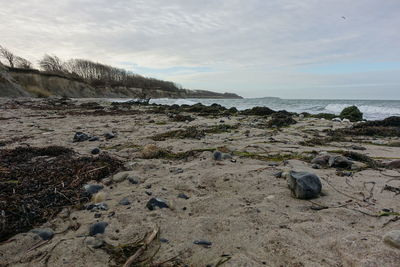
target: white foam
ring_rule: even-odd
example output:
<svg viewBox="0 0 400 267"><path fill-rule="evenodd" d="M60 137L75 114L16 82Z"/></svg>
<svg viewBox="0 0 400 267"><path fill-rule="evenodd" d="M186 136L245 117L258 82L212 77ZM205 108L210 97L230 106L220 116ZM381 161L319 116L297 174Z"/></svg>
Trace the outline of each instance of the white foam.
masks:
<svg viewBox="0 0 400 267"><path fill-rule="evenodd" d="M359 105L361 106L357 106L360 110L362 113L372 115L392 116L396 115L400 115L400 108L390 107L377 106L367 105ZM338 114L345 108L351 106L350 104L328 104L325 108L326 111L336 113L334 114Z"/></svg>

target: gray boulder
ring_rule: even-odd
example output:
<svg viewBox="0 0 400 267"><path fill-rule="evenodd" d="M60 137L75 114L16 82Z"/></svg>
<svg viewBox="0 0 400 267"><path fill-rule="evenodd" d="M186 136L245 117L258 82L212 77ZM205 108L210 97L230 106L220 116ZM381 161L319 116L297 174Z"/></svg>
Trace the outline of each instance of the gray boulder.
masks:
<svg viewBox="0 0 400 267"><path fill-rule="evenodd" d="M318 197L322 189L322 185L319 177L312 173L291 171L288 176L287 181L289 189L290 189L295 197L299 199L310 199Z"/></svg>
<svg viewBox="0 0 400 267"><path fill-rule="evenodd" d="M311 162L312 164L316 164L322 166L327 166L330 158L331 156L326 154L324 155L320 155L314 158Z"/></svg>

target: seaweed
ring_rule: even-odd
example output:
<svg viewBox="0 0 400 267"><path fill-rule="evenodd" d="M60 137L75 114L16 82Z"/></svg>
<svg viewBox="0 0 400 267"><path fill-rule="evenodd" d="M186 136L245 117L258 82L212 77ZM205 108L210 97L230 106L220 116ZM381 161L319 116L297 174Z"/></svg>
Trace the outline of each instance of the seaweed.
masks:
<svg viewBox="0 0 400 267"><path fill-rule="evenodd" d="M10 150L6 149L0 150L0 184L1 188L0 195L0 242L15 234L27 231L51 219L66 206L77 206L89 200L89 196L82 190L83 184L89 181L102 179L122 168L122 162L104 153L96 157L76 157L73 150L58 146L51 146L42 148L30 147L20 147Z"/></svg>

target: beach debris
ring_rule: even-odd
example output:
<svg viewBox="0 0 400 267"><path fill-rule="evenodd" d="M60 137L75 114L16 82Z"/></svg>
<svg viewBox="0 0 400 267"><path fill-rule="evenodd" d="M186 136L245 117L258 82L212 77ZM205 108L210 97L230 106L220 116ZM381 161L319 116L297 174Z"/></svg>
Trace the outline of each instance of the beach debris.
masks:
<svg viewBox="0 0 400 267"><path fill-rule="evenodd" d="M125 197L119 201L119 204L122 205L130 205L131 204L130 200L126 197Z"/></svg>
<svg viewBox="0 0 400 267"><path fill-rule="evenodd" d="M198 245L200 245L206 247L210 247L212 246L212 242L205 240L197 240L193 241L193 244Z"/></svg>
<svg viewBox="0 0 400 267"><path fill-rule="evenodd" d="M42 228L38 228L36 229L32 229L30 232L37 234L42 240L48 240L52 239L54 235L54 231L52 229L48 228L40 229Z"/></svg>
<svg viewBox="0 0 400 267"><path fill-rule="evenodd" d="M100 149L99 148L95 148L91 150L91 154L96 155L100 153Z"/></svg>
<svg viewBox="0 0 400 267"><path fill-rule="evenodd" d="M76 132L73 138L73 142L81 142L89 140L92 137L87 134L82 132Z"/></svg>
<svg viewBox="0 0 400 267"><path fill-rule="evenodd" d="M99 184L87 184L83 186L84 190L89 194L91 195L95 194L104 188L104 186Z"/></svg>
<svg viewBox="0 0 400 267"><path fill-rule="evenodd" d="M383 238L384 243L385 243L390 246L395 248L400 249L400 230L392 230L384 235Z"/></svg>
<svg viewBox="0 0 400 267"><path fill-rule="evenodd" d="M288 187L292 192L295 197L299 199L310 199L318 197L322 189L322 185L320 179L316 174L305 172L290 171L290 172L287 178Z"/></svg>
<svg viewBox="0 0 400 267"><path fill-rule="evenodd" d="M89 230L89 234L90 236L94 236L98 234L102 234L104 233L106 228L108 225L108 223L106 222L97 222L91 225L90 224Z"/></svg>
<svg viewBox="0 0 400 267"><path fill-rule="evenodd" d="M159 209L165 208L169 208L169 206L166 200L159 198L152 198L147 202L146 206L148 209L152 211L156 209L157 208L161 208Z"/></svg>

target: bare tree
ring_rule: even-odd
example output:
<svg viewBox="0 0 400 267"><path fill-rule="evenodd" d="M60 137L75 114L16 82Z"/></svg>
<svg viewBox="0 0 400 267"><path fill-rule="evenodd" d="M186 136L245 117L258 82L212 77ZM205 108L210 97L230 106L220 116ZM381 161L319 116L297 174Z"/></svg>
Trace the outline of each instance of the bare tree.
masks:
<svg viewBox="0 0 400 267"><path fill-rule="evenodd" d="M46 54L39 62L40 67L44 70L47 71L64 73L67 72L61 59L54 55L51 56Z"/></svg>
<svg viewBox="0 0 400 267"><path fill-rule="evenodd" d="M15 59L15 65L17 68L28 69L32 69L32 63L29 61L21 57L18 57L18 55Z"/></svg>
<svg viewBox="0 0 400 267"><path fill-rule="evenodd" d="M16 56L10 51L4 47L0 46L0 55L4 58L9 62L9 66L12 68L14 68L14 65Z"/></svg>

